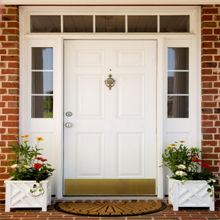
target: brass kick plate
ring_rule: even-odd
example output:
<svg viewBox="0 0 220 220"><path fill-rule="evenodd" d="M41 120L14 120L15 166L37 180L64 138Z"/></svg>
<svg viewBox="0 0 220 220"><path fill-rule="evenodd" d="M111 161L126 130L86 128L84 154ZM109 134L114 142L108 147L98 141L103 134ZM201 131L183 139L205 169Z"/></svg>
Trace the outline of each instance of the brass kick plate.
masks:
<svg viewBox="0 0 220 220"><path fill-rule="evenodd" d="M155 179L65 179L65 195L154 195L156 194L155 189Z"/></svg>

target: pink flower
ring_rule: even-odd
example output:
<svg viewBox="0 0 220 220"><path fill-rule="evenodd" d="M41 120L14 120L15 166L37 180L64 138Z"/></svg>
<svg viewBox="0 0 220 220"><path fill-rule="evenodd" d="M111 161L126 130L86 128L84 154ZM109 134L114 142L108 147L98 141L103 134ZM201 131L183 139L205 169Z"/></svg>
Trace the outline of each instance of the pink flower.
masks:
<svg viewBox="0 0 220 220"><path fill-rule="evenodd" d="M44 158L41 157L35 157L35 159L40 160Z"/></svg>
<svg viewBox="0 0 220 220"><path fill-rule="evenodd" d="M47 159L43 159L42 157L41 161L43 162L47 161Z"/></svg>

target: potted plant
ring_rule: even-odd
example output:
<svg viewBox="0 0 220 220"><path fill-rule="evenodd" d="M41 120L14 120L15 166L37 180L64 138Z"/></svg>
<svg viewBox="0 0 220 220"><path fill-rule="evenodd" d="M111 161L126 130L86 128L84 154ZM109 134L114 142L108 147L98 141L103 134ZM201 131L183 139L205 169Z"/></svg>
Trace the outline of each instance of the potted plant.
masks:
<svg viewBox="0 0 220 220"><path fill-rule="evenodd" d="M214 203L214 194L218 195L218 192L214 192L214 188L217 188L217 184L215 182L215 176L211 171L205 170L210 166L207 164L202 162L200 158L201 152L198 148L187 148L184 144L185 141L180 141L178 148L176 143L166 147L162 156L163 160L162 165L168 167L172 171L173 175L168 177L169 203L173 205L173 210L178 211L179 207L209 207L211 212L215 210Z"/></svg>
<svg viewBox="0 0 220 220"><path fill-rule="evenodd" d="M28 135L21 136L23 142L19 143L17 134L16 136L17 141L9 147L16 156L16 160L12 160L6 165L11 166L12 170L10 173L11 178L5 180L6 188L6 198L5 211L10 213L10 208L42 208L42 211L47 211L47 205L51 203L51 177L54 170L48 162L47 164L47 160L39 156L43 154L39 152L42 150L39 146L39 142L44 140L42 137L36 137L37 143L34 147L29 146L27 138L30 136Z"/></svg>

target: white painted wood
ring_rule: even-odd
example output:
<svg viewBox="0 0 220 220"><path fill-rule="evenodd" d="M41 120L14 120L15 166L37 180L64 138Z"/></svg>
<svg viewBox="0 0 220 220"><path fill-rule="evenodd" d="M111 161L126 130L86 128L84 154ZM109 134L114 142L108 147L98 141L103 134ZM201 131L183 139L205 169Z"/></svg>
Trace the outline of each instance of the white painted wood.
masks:
<svg viewBox="0 0 220 220"><path fill-rule="evenodd" d="M5 212L10 212L11 207L12 208L42 208L42 211L47 211L47 205L51 204L51 177L50 177L40 182L43 184L44 194L36 197L33 197L31 191L30 193L30 189L33 189L33 184L39 184L35 182L37 181L29 180L23 180L21 181L17 180L13 180L13 177L10 178L4 181L6 185L6 199Z"/></svg>
<svg viewBox="0 0 220 220"><path fill-rule="evenodd" d="M158 43L157 51L158 55L157 72L158 70L157 85L157 168L161 163L161 156L163 151L163 147L170 143L169 141L165 143L166 139L165 124L166 114L164 110L166 107L166 99L164 96L166 93L166 74L164 74L166 71L166 59L165 40L192 40L195 48L193 56L193 75L194 79L193 96L194 103L193 112L193 116L194 122L192 128L195 132L194 136L195 140L195 146L201 146L201 113L200 109L201 97L201 78L200 74L201 70L201 60L199 59L201 52L201 29L200 20L201 10L199 6L183 6L179 7L171 6L159 6L155 7L149 6L131 6L115 7L111 6L105 7L83 7L77 6L77 11L75 6L62 7L64 6L55 7L51 6L49 8L44 6L20 6L19 9L20 57L20 100L19 127L20 135L29 133L29 120L27 120L28 110L28 106L27 102L28 96L28 92L27 85L30 84L29 78L29 72L27 65L29 57L28 54L28 42L37 40L42 42L46 39L56 42L54 50L54 116L55 120L54 129L54 135L52 138L52 152L53 166L56 169L53 176L53 184L52 188L55 187L53 193L59 198L63 198L63 138L63 79L63 39L108 40L148 40L155 39ZM49 14L69 14L78 15L82 14L86 15L103 14L101 13L116 14L140 15L164 14L190 14L190 33L182 34L167 33L153 34L146 33L130 34L96 34L76 34L67 33L55 34L51 33L35 34L30 34L30 15ZM165 193L167 194L166 188L166 184L167 179L163 168L157 169L157 185L158 197L162 199ZM212 3L206 1L207 4Z"/></svg>
<svg viewBox="0 0 220 220"><path fill-rule="evenodd" d="M150 0L140 0L136 1L132 0L122 0L118 1L114 0L110 1L111 0L95 0L97 1L91 0L82 0L84 1L78 0L67 0L63 1L59 0L53 1L55 0L38 0L40 1L32 0L2 0L2 4L8 5L6 4L23 5L72 5L100 5L128 5L128 4L135 5L141 5L145 4L156 5L198 5L215 4L219 4L219 0L209 0L207 3L207 0L157 0L158 1Z"/></svg>
<svg viewBox="0 0 220 220"><path fill-rule="evenodd" d="M150 178L156 179L156 67L156 41L151 40L147 41L64 41L64 75L64 112L71 111L74 115L71 117L64 116L64 121L73 123L73 127L64 129L64 179L85 178ZM104 81L110 72L116 81L115 86L110 90L105 86ZM102 51L100 54L94 51Z"/></svg>
<svg viewBox="0 0 220 220"><path fill-rule="evenodd" d="M210 187L205 180L195 180L189 181L191 180L182 181L171 179L170 176L166 176L168 177L169 185L169 204L173 204L173 209L174 211L178 211L180 206L181 207L209 207L211 211L215 211L214 200L214 188L212 187L213 197L210 197L210 193L211 195L212 193L207 192L207 189L210 188Z"/></svg>

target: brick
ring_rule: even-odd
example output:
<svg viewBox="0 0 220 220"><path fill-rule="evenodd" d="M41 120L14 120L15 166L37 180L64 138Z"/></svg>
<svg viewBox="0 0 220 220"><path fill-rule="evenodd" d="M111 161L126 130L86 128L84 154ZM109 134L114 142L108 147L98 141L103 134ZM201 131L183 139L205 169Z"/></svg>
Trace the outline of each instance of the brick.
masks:
<svg viewBox="0 0 220 220"><path fill-rule="evenodd" d="M2 8L0 8L0 14L6 14L6 9Z"/></svg>
<svg viewBox="0 0 220 220"><path fill-rule="evenodd" d="M18 61L18 56L1 56L1 61Z"/></svg>
<svg viewBox="0 0 220 220"><path fill-rule="evenodd" d="M212 73L212 69L202 69L202 74L205 75L211 75Z"/></svg>
<svg viewBox="0 0 220 220"><path fill-rule="evenodd" d="M12 8L8 9L7 15L8 14L18 14L18 12L17 8Z"/></svg>
<svg viewBox="0 0 220 220"><path fill-rule="evenodd" d="M219 21L220 21L220 15L215 15L214 18L214 20Z"/></svg>
<svg viewBox="0 0 220 220"><path fill-rule="evenodd" d="M18 29L3 29L2 33L8 35L6 34L14 35L18 35Z"/></svg>
<svg viewBox="0 0 220 220"><path fill-rule="evenodd" d="M2 87L5 88L18 88L19 84L18 86L18 83L4 82L2 82Z"/></svg>
<svg viewBox="0 0 220 220"><path fill-rule="evenodd" d="M13 115L8 115L8 120L10 121L13 120L11 121L15 120L18 121L19 120L19 116ZM8 130L9 130L9 129L8 128ZM17 131L17 133L18 133L18 132Z"/></svg>
<svg viewBox="0 0 220 220"><path fill-rule="evenodd" d="M18 48L18 43L16 42L17 43L12 42L14 43L8 42L2 42L2 48Z"/></svg>
<svg viewBox="0 0 220 220"><path fill-rule="evenodd" d="M0 94L6 94L7 92L7 90L5 89L0 89Z"/></svg>
<svg viewBox="0 0 220 220"><path fill-rule="evenodd" d="M9 108L7 109L2 109L2 113L5 114L18 114L18 109L13 109ZM8 126L6 125L7 123L7 122L3 122L1 123L6 123L6 124L3 125Z"/></svg>
<svg viewBox="0 0 220 220"><path fill-rule="evenodd" d="M206 164L212 165L212 160L203 160L202 159L203 163L208 163Z"/></svg>
<svg viewBox="0 0 220 220"><path fill-rule="evenodd" d="M5 15L3 16L2 17L2 21L17 21L18 20L18 16L16 15Z"/></svg>
<svg viewBox="0 0 220 220"><path fill-rule="evenodd" d="M205 159L218 159L218 155L216 154L212 154L208 153L210 154L202 154L202 158Z"/></svg>
<svg viewBox="0 0 220 220"><path fill-rule="evenodd" d="M212 127L213 126L213 122L211 121L203 121L202 123L202 127Z"/></svg>
<svg viewBox="0 0 220 220"><path fill-rule="evenodd" d="M19 107L19 103L17 102L8 102L8 107L11 108L15 108ZM18 100L18 97L17 98Z"/></svg>
<svg viewBox="0 0 220 220"><path fill-rule="evenodd" d="M18 81L19 79L19 77L17 76L13 76L9 75L8 77L8 81Z"/></svg>
<svg viewBox="0 0 220 220"><path fill-rule="evenodd" d="M220 61L220 56L215 56L215 61Z"/></svg>
<svg viewBox="0 0 220 220"><path fill-rule="evenodd" d="M220 29L214 29L214 34L220 35Z"/></svg>
<svg viewBox="0 0 220 220"><path fill-rule="evenodd" d="M202 115L202 120L218 120L218 116L216 115Z"/></svg>
<svg viewBox="0 0 220 220"><path fill-rule="evenodd" d="M8 36L8 41L18 41L18 36Z"/></svg>
<svg viewBox="0 0 220 220"><path fill-rule="evenodd" d="M212 56L203 56L202 59L203 63L205 61L212 61Z"/></svg>
<svg viewBox="0 0 220 220"><path fill-rule="evenodd" d="M213 46L212 47L213 43L211 42L203 42L202 44L202 48L212 48ZM208 30L206 29L205 29L203 30ZM211 29L211 31L212 31L212 30Z"/></svg>
<svg viewBox="0 0 220 220"><path fill-rule="evenodd" d="M202 141L202 146L216 146L218 145L218 142L216 141ZM208 151L204 151L203 147L202 147L202 151L205 152L212 152L212 150L210 151L209 149L211 148L208 148Z"/></svg>
<svg viewBox="0 0 220 220"><path fill-rule="evenodd" d="M1 174L1 179L7 179L11 176L9 174Z"/></svg>
<svg viewBox="0 0 220 220"><path fill-rule="evenodd" d="M213 110L211 109L206 108L202 108L201 112L202 110L202 114L212 114L213 112Z"/></svg>
<svg viewBox="0 0 220 220"><path fill-rule="evenodd" d="M3 22L0 22L0 28L3 28L7 26L5 24L7 23Z"/></svg>
<svg viewBox="0 0 220 220"><path fill-rule="evenodd" d="M220 121L215 121L215 126L220 126Z"/></svg>
<svg viewBox="0 0 220 220"><path fill-rule="evenodd" d="M202 9L202 13L203 15L206 14L218 14L218 9Z"/></svg>
<svg viewBox="0 0 220 220"><path fill-rule="evenodd" d="M202 76L202 80L203 82L206 81L210 81L208 82L213 81L217 81L217 79L218 81L217 76Z"/></svg>
<svg viewBox="0 0 220 220"><path fill-rule="evenodd" d="M213 101L213 96L202 96L202 101Z"/></svg>
<svg viewBox="0 0 220 220"><path fill-rule="evenodd" d="M4 115L5 116L0 115L0 121L6 120L6 116Z"/></svg>
<svg viewBox="0 0 220 220"><path fill-rule="evenodd" d="M218 94L218 90L216 89L202 89L202 94Z"/></svg>
<svg viewBox="0 0 220 220"><path fill-rule="evenodd" d="M18 69L2 69L2 74L18 74Z"/></svg>
<svg viewBox="0 0 220 220"><path fill-rule="evenodd" d="M8 51L8 55L15 55L19 54L19 53L18 49L9 49Z"/></svg>
<svg viewBox="0 0 220 220"><path fill-rule="evenodd" d="M206 140L213 140L213 136L211 135L203 135L203 139Z"/></svg>
<svg viewBox="0 0 220 220"><path fill-rule="evenodd" d="M10 28L18 28L19 24L18 22L7 22L7 27Z"/></svg>
<svg viewBox="0 0 220 220"><path fill-rule="evenodd" d="M19 63L17 62L9 62L8 64L8 68L19 68Z"/></svg>
<svg viewBox="0 0 220 220"><path fill-rule="evenodd" d="M8 134L16 134L14 135L18 134L18 129L16 128L8 128Z"/></svg>
<svg viewBox="0 0 220 220"><path fill-rule="evenodd" d="M212 82L203 82L202 84L202 88L212 88L213 86L212 87Z"/></svg>
<svg viewBox="0 0 220 220"><path fill-rule="evenodd" d="M202 35L212 35L212 29L202 29Z"/></svg>
<svg viewBox="0 0 220 220"><path fill-rule="evenodd" d="M220 87L220 82L215 82L214 85L214 87Z"/></svg>
<svg viewBox="0 0 220 220"><path fill-rule="evenodd" d="M19 89L9 89L8 93L11 94L19 94Z"/></svg>
<svg viewBox="0 0 220 220"><path fill-rule="evenodd" d="M211 147L202 147L202 152L208 153L212 153L213 152L213 148Z"/></svg>
<svg viewBox="0 0 220 220"><path fill-rule="evenodd" d="M217 129L216 131L216 128L202 128L202 133L213 133L211 134L216 133Z"/></svg>
<svg viewBox="0 0 220 220"><path fill-rule="evenodd" d="M217 103L215 102L202 102L202 107L217 107ZM4 101L4 100L3 99L3 101Z"/></svg>
<svg viewBox="0 0 220 220"><path fill-rule="evenodd" d="M220 134L215 134L214 137L215 140L220 140Z"/></svg>
<svg viewBox="0 0 220 220"><path fill-rule="evenodd" d="M213 16L211 15L203 15L201 21L212 21L213 20Z"/></svg>
<svg viewBox="0 0 220 220"><path fill-rule="evenodd" d="M0 107L5 107L5 102L0 102Z"/></svg>
<svg viewBox="0 0 220 220"><path fill-rule="evenodd" d="M0 36L0 41L6 41L6 36Z"/></svg>
<svg viewBox="0 0 220 220"><path fill-rule="evenodd" d="M3 127L18 127L18 122L4 121L4 122L2 122L2 125ZM16 140L16 139L12 139L12 140ZM17 110L16 108L15 110ZM17 114L15 113L15 114ZM4 109L3 109L4 110ZM11 140L11 139L10 139Z"/></svg>
<svg viewBox="0 0 220 220"><path fill-rule="evenodd" d="M220 43L216 42L214 44L216 48L219 48L220 47Z"/></svg>
<svg viewBox="0 0 220 220"><path fill-rule="evenodd" d="M206 27L217 27L217 23L215 22L202 22L202 26L203 28Z"/></svg>
<svg viewBox="0 0 220 220"><path fill-rule="evenodd" d="M6 129L4 128L0 128L0 133L2 134L6 132Z"/></svg>
<svg viewBox="0 0 220 220"><path fill-rule="evenodd" d="M218 41L218 36L214 36L210 35L211 36L202 36L202 41Z"/></svg>
<svg viewBox="0 0 220 220"><path fill-rule="evenodd" d="M0 49L0 56L2 54L6 54L6 50L4 49Z"/></svg>
<svg viewBox="0 0 220 220"><path fill-rule="evenodd" d="M219 153L220 153L220 147L216 147L215 149L214 147L214 152ZM220 161L217 162L220 164ZM217 165L216 163L215 165Z"/></svg>
<svg viewBox="0 0 220 220"><path fill-rule="evenodd" d="M210 55L214 54L217 54L217 49L202 49L202 54L212 54Z"/></svg>
<svg viewBox="0 0 220 220"><path fill-rule="evenodd" d="M219 172L219 167L215 167L211 166L208 168L205 169L212 172Z"/></svg>
<svg viewBox="0 0 220 220"><path fill-rule="evenodd" d="M6 67L6 63L2 62L0 62L0 68L5 68Z"/></svg>
<svg viewBox="0 0 220 220"><path fill-rule="evenodd" d="M2 96L2 101L18 101L18 96Z"/></svg>

